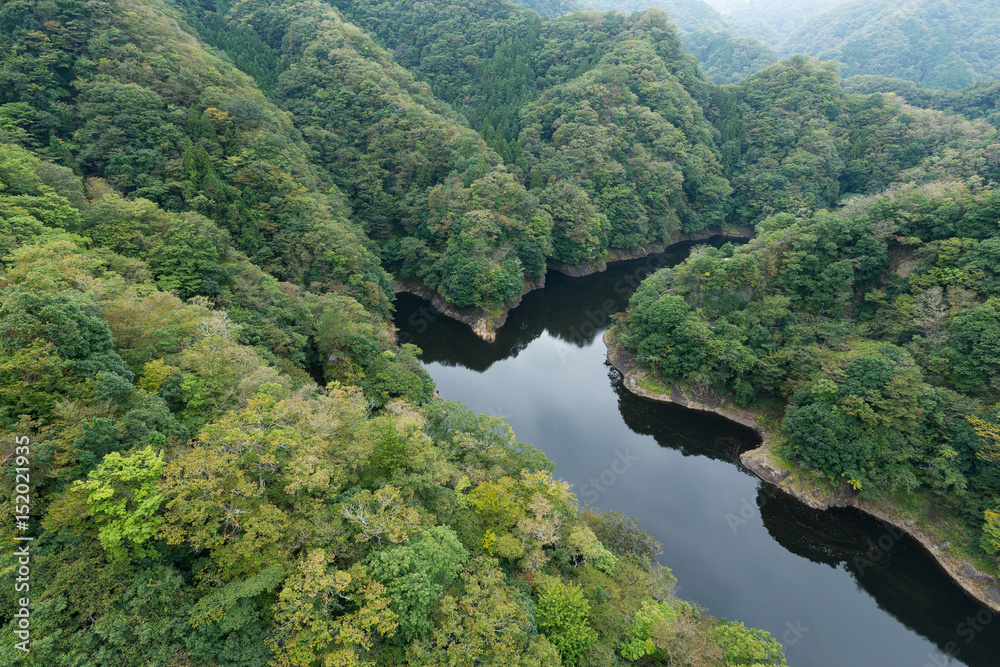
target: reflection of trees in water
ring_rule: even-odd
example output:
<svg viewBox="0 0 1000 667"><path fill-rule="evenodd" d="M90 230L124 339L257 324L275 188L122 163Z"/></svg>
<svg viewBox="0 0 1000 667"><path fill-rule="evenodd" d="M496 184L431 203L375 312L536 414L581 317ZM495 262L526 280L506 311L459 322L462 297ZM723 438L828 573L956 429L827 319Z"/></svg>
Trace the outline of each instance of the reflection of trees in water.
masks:
<svg viewBox="0 0 1000 667"><path fill-rule="evenodd" d="M1000 617L995 618L967 644L969 626L960 631L959 624L981 612L981 607L954 584L915 540L896 534L880 522L852 510L816 511L762 484L752 500L769 534L785 549L811 561L845 569L878 606L946 652L953 641L961 650L960 661L972 667L996 667L1000 646ZM614 264L606 273L575 279L550 273L547 287L526 295L520 307L511 312L507 324L499 330L495 344L480 341L467 326L433 312L428 302L408 295L399 296L396 321L405 337L424 350L423 360L483 372L498 361L515 356L546 331L565 343L586 348L606 326L600 319L625 308L642 272L644 260ZM624 389L619 372L609 367L609 379L618 399L618 408L628 428L639 434L652 436L660 446L679 450L684 456L702 456L739 465L738 455L759 442L752 430L710 414L640 399ZM661 266L679 261L688 252L687 248L676 250ZM927 664L936 664L929 655Z"/></svg>
<svg viewBox="0 0 1000 667"><path fill-rule="evenodd" d="M481 373L489 369L494 363L517 355L544 332L544 323L531 318L515 320L510 318L507 325L500 330L495 343L488 343L478 338L468 326L438 313L427 301L411 295L401 294L397 301L396 323L400 330L400 341L415 344L422 349L421 362L426 363L439 363L446 366L459 366Z"/></svg>
<svg viewBox="0 0 1000 667"><path fill-rule="evenodd" d="M756 498L756 504L768 533L785 549L812 561L846 569L860 588L870 595L880 608L893 616L909 629L927 638L943 652L948 652L952 641L961 649L959 660L973 667L996 667L1000 645L1000 617L982 630L972 642L967 643L968 633L959 636L959 624L981 611L982 606L956 586L918 542L894 528L852 509L836 509L820 512L762 484Z"/></svg>
<svg viewBox="0 0 1000 667"><path fill-rule="evenodd" d="M486 343L474 335L469 327L440 314L425 300L405 293L398 296L395 321L400 331L400 342L411 342L423 350L422 361L464 367L482 373L498 361L515 356L546 331L564 343L580 348L588 347L610 324L615 314L627 310L629 298L644 278L661 268L675 265L686 257L694 243L683 243L672 247L668 251L640 259L614 263L604 272L573 279L556 272L548 272L545 288L526 294L520 306L511 311L504 326L499 329L495 343ZM714 237L702 243L719 246L734 239L728 237Z"/></svg>
<svg viewBox="0 0 1000 667"><path fill-rule="evenodd" d="M610 367L608 375L618 399L619 410L627 426L635 433L652 436L660 446L677 450L685 456L702 456L712 459L738 464L740 453L757 446L759 439L751 429L729 421L710 413L691 410L676 405L657 403L636 396L623 387L620 372Z"/></svg>
<svg viewBox="0 0 1000 667"><path fill-rule="evenodd" d="M757 497L746 502L753 503L769 534L785 549L813 562L847 569L861 589L868 593L882 609L913 631L925 637L946 653L950 642L958 643L962 651L959 658L972 667L996 667L1000 641L1000 618L977 634L977 639L968 645L956 632L956 625L982 608L953 583L916 541L877 520L850 509L815 510L764 484L759 484ZM618 397L619 409L627 426L636 433L652 436L660 446L676 449L685 455L695 455L738 464L739 453L757 445L756 433L711 414L644 400L628 392L621 383L620 373L612 368L608 375ZM735 513L748 510L734 507Z"/></svg>

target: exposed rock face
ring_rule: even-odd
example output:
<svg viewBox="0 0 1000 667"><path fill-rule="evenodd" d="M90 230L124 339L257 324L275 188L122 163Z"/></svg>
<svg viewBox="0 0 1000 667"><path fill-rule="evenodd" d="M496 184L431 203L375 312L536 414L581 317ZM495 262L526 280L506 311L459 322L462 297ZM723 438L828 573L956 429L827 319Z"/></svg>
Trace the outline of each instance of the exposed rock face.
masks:
<svg viewBox="0 0 1000 667"><path fill-rule="evenodd" d="M768 442L757 448L744 452L740 457L743 465L765 482L772 484L785 493L814 509L825 510L834 507L843 507L854 506L859 493L846 484L834 489L824 488L815 485L811 479L801 471L790 470L781 463L775 460Z"/></svg>
<svg viewBox="0 0 1000 667"><path fill-rule="evenodd" d="M970 565L966 564L961 567L957 572L959 576L965 579L973 581L977 583L989 585L995 583L994 578L982 572Z"/></svg>
<svg viewBox="0 0 1000 667"><path fill-rule="evenodd" d="M861 499L859 493L848 485L833 489L817 487L803 469L790 468L773 455L770 435L758 422L754 413L736 405L715 393L711 388L700 386L672 387L670 392L651 391L642 386L646 371L638 362L632 352L618 347L608 331L604 337L609 363L621 372L624 385L630 392L653 401L674 403L692 409L711 412L754 429L761 438L761 445L740 455L741 463L762 480L814 509L825 510L834 507L854 507L900 530L920 542L956 583L972 596L995 612L1000 614L1000 589L997 579L960 560L952 551L950 542L935 542L921 525L912 520L905 519Z"/></svg>

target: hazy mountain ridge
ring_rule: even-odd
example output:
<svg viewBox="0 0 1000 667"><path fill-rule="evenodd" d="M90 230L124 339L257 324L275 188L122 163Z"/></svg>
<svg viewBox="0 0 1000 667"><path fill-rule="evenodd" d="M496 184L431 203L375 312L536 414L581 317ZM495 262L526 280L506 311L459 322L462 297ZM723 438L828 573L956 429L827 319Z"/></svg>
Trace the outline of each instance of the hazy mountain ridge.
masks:
<svg viewBox="0 0 1000 667"><path fill-rule="evenodd" d="M668 11L683 33L714 32L741 36L742 40L717 35L696 37L685 34L686 44L697 54L715 82L737 81L765 63L768 51L746 39L758 40L783 56L806 55L840 62L845 78L858 74L905 78L930 88L962 89L978 82L1000 79L1000 49L996 45L997 20L995 8L989 0L933 0L929 2L914 0L826 0L805 5L788 0L751 0L729 3L721 12L698 0L637 0L626 2L595 0L592 5L601 9L632 11L658 5Z"/></svg>
<svg viewBox="0 0 1000 667"><path fill-rule="evenodd" d="M894 2L882 1L847 2L811 19L781 43L780 51L786 54L797 53L835 59L844 64L844 75L869 74L909 79L928 87L947 88L964 88L976 82L1000 78L1000 49L995 38L999 21L995 4L986 0L941 0Z"/></svg>

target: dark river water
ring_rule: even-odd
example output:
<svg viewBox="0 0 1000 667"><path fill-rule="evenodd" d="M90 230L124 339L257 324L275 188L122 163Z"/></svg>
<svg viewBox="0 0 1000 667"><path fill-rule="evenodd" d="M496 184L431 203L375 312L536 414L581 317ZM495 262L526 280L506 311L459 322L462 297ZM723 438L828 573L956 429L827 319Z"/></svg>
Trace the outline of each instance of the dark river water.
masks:
<svg viewBox="0 0 1000 667"><path fill-rule="evenodd" d="M664 545L660 560L679 578L678 595L707 607L711 613L770 631L782 644L792 667L919 667L949 665L1000 667L1000 621L953 584L918 543L852 510L816 511L772 492L738 463L738 452L756 445L754 432L714 416L639 399L623 389L618 372L607 365L601 335L615 312L624 311L631 292L646 273L682 260L690 246L675 246L667 253L640 260L612 264L607 272L578 279L550 272L545 288L527 295L491 344L480 341L466 326L436 313L427 301L400 294L396 320L402 339L422 347L424 361L443 398L460 400L480 412L506 417L520 441L533 443L555 462L555 475L571 483L581 503L634 516Z"/></svg>

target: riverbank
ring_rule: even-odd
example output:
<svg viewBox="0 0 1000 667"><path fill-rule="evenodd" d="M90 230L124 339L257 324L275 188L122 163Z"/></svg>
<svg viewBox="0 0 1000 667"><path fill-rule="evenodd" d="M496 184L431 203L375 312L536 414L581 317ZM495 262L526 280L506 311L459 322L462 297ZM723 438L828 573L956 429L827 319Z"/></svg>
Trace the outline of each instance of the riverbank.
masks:
<svg viewBox="0 0 1000 667"><path fill-rule="evenodd" d="M449 303L441 294L416 282L400 281L394 285L395 292L412 294L429 301L436 310L446 316L469 326L480 339L492 343L496 338L496 331L504 325L510 312L519 306L524 296L534 290L543 288L545 284L545 275L535 280L525 280L521 294L516 299L501 304L493 311L482 308L461 308ZM753 236L753 227L731 223L719 227L691 234L679 234L666 243L656 243L633 249L608 249L602 258L574 265L550 262L547 268L571 277L582 277L607 270L608 264L637 259L664 252L670 247L681 243L702 241L721 236L748 238Z"/></svg>
<svg viewBox="0 0 1000 667"><path fill-rule="evenodd" d="M790 465L774 452L776 416L744 408L727 397L720 396L710 388L701 386L663 387L653 379L630 351L619 348L608 330L604 335L608 362L621 373L624 385L631 393L652 401L675 404L691 409L711 412L754 430L760 436L760 446L740 455L741 463L762 480L809 506L821 510L837 507L852 507L887 524L917 540L957 585L995 614L1000 614L1000 585L995 578L978 570L946 537L951 529L947 518L930 519L887 501L874 502L863 498L848 485L835 488L803 467Z"/></svg>
<svg viewBox="0 0 1000 667"><path fill-rule="evenodd" d="M622 249L608 248L603 257L578 264L565 264L551 261L547 267L570 277L582 277L605 271L610 263L646 258L648 256L664 252L670 247L681 243L703 241L720 236L725 236L737 238L753 238L755 229L751 226L734 223L729 223L717 228L713 228L690 234L679 234L666 243L656 243L633 249Z"/></svg>
<svg viewBox="0 0 1000 667"><path fill-rule="evenodd" d="M469 326L478 337L487 342L495 342L496 332L506 322L509 312L518 306L526 294L545 286L545 275L534 281L524 281L522 293L517 298L502 305L495 312L482 308L463 308L452 305L437 292L417 283L401 282L394 285L395 294L408 293L429 301L435 310L445 316L456 320Z"/></svg>

